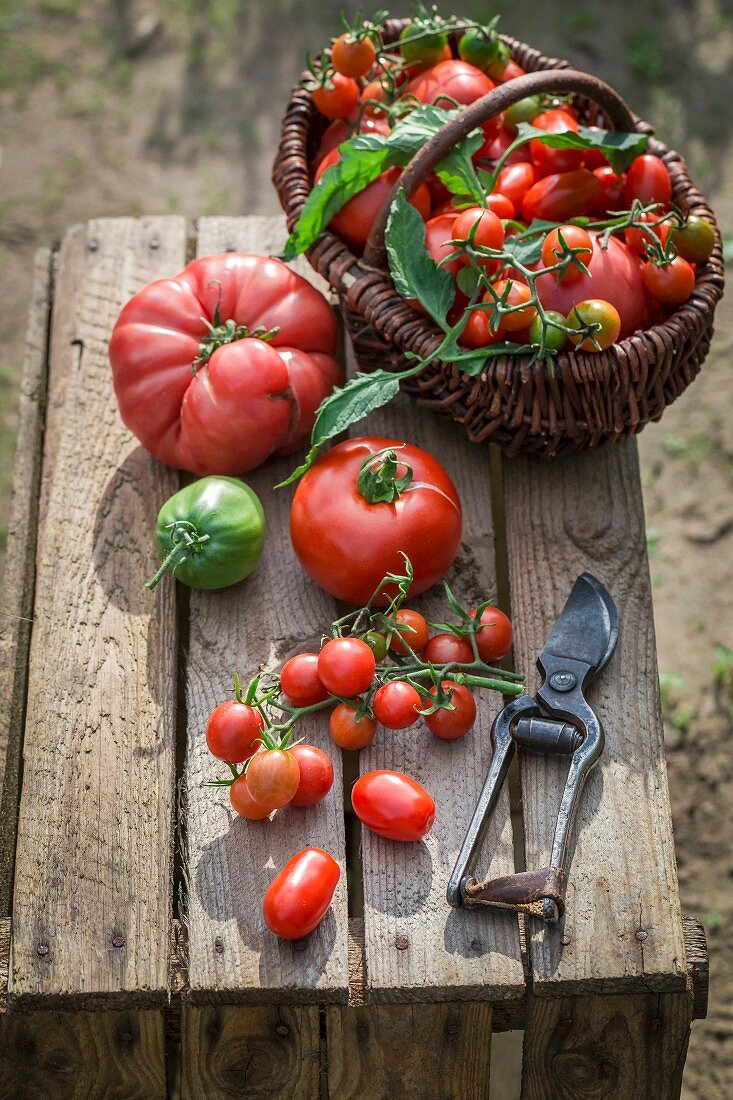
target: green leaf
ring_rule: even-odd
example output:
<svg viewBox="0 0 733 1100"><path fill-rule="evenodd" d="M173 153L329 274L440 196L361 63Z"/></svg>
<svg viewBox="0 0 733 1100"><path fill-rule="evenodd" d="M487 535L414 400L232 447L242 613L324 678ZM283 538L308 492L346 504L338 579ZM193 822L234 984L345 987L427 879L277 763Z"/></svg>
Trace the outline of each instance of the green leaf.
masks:
<svg viewBox="0 0 733 1100"><path fill-rule="evenodd" d="M400 189L392 205L385 232L385 242L389 260L390 270L397 292L407 299L417 299L435 321L445 330L447 313L453 303L455 291L452 275L446 269L438 267L430 255L425 244L425 225L419 213L406 199L404 191Z"/></svg>
<svg viewBox="0 0 733 1100"><path fill-rule="evenodd" d="M407 164L433 136L460 112L441 108L424 103L397 123L387 138L387 144L400 159L400 164ZM474 201L483 204L485 193L482 188L471 160L472 155L480 148L484 140L482 131L478 128L459 142L437 166L435 173L452 194L469 196Z"/></svg>
<svg viewBox="0 0 733 1100"><path fill-rule="evenodd" d="M480 205L485 205L485 192L482 187L471 159L472 155L483 145L483 135L479 132L473 132L457 144L437 166L436 173L440 180L452 194L463 196L467 195Z"/></svg>
<svg viewBox="0 0 733 1100"><path fill-rule="evenodd" d="M552 229L563 223L535 219L528 228L519 233L505 238L504 248L511 253L518 263L529 266L540 260L545 235Z"/></svg>
<svg viewBox="0 0 733 1100"><path fill-rule="evenodd" d="M537 140L551 148L601 149L616 173L624 171L638 155L645 150L648 138L645 134L598 130L581 126L578 132L548 133L525 122L520 122L517 128L517 137L523 141Z"/></svg>

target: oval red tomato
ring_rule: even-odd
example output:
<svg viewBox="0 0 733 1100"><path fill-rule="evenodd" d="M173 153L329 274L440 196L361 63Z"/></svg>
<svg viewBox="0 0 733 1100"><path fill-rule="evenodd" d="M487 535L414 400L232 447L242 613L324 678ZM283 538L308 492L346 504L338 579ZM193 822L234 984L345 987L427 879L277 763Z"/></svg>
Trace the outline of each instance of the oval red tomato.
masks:
<svg viewBox="0 0 733 1100"><path fill-rule="evenodd" d="M545 176L537 181L524 195L521 206L523 216L529 223L534 219L556 221L563 221L586 213L602 192L601 184L594 174L586 169L581 168L573 171L559 173Z"/></svg>
<svg viewBox="0 0 733 1100"><path fill-rule="evenodd" d="M628 206L635 199L646 205L653 203L669 204L672 196L672 187L671 180L667 167L661 159L651 154L643 154L635 158L628 170L624 190L624 195Z"/></svg>
<svg viewBox="0 0 733 1100"><path fill-rule="evenodd" d="M300 939L314 930L328 912L340 875L340 868L331 855L319 848L308 848L294 855L273 880L263 897L263 915L268 928L279 937L288 940Z"/></svg>
<svg viewBox="0 0 733 1100"><path fill-rule="evenodd" d="M453 227L458 215L458 210L451 213L445 213L429 219L426 223L426 247L433 260L438 263L457 250L448 243L453 239ZM459 256L443 265L454 276L462 265Z"/></svg>
<svg viewBox="0 0 733 1100"><path fill-rule="evenodd" d="M584 162L584 150L568 148L552 148L537 138L529 142L530 154L534 163L546 174L572 171L581 167ZM579 128L577 120L569 113L561 108L541 112L532 121L532 125L550 134L577 132Z"/></svg>
<svg viewBox="0 0 733 1100"><path fill-rule="evenodd" d="M418 841L427 835L433 825L436 809L433 799L417 781L400 772L385 770L377 770L362 775L352 788L352 805L355 812L364 825L381 836L398 841Z"/></svg>
<svg viewBox="0 0 733 1100"><path fill-rule="evenodd" d="M507 165L501 169L496 182L495 190L508 198L518 210L525 196L540 178L540 172L534 164L526 162Z"/></svg>
<svg viewBox="0 0 733 1100"><path fill-rule="evenodd" d="M444 60L414 78L407 87L407 93L413 95L422 103L435 104L448 108L452 107L451 100L463 105L467 105L489 93L495 86L492 80L478 69L471 65L459 60Z"/></svg>

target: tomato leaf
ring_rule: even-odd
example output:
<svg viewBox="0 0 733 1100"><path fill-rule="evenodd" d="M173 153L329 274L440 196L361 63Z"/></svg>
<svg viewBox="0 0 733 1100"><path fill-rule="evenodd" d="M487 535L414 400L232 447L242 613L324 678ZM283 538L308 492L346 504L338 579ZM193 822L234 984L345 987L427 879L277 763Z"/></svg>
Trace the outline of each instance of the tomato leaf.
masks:
<svg viewBox="0 0 733 1100"><path fill-rule="evenodd" d="M504 248L511 253L517 262L529 267L540 260L545 235L552 229L556 228L562 223L535 219L528 228L519 233L505 238Z"/></svg>
<svg viewBox="0 0 733 1100"><path fill-rule="evenodd" d="M445 330L447 313L453 303L455 292L453 279L449 271L438 266L430 255L425 244L425 225L419 213L408 201L403 190L399 190L392 205L385 232L385 242L389 260L390 271L397 290L405 299L417 299L435 321Z"/></svg>
<svg viewBox="0 0 733 1100"><path fill-rule="evenodd" d="M397 123L387 138L387 143L400 157L400 163L405 164L438 132L459 112L455 110L448 110L424 103L411 112ZM483 144L483 133L478 128L459 142L437 166L436 173L441 181L453 195L469 196L473 201L483 204L484 193L471 160L472 156Z"/></svg>
<svg viewBox="0 0 733 1100"><path fill-rule="evenodd" d="M593 129L581 126L577 132L548 133L523 121L517 127L517 144L532 140L537 140L551 148L571 148L584 149L597 148L602 151L615 171L620 173L626 169L636 157L643 152L647 144L647 135L638 133L628 133Z"/></svg>

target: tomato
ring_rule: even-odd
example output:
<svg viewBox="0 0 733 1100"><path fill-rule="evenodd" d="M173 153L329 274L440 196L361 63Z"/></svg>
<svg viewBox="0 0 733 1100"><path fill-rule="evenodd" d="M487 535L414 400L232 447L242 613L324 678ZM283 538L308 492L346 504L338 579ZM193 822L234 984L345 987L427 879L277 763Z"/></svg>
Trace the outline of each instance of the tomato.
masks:
<svg viewBox="0 0 733 1100"><path fill-rule="evenodd" d="M496 33L487 33L480 27L467 29L458 42L458 53L461 60L484 72L488 72L492 65L496 65L497 61L502 61L502 71L506 61L505 53L506 49Z"/></svg>
<svg viewBox="0 0 733 1100"><path fill-rule="evenodd" d="M495 330L490 329L491 312L483 310L472 310L465 326L459 337L459 343L463 346L473 349L479 349L501 341L504 337L504 330L502 324Z"/></svg>
<svg viewBox="0 0 733 1100"><path fill-rule="evenodd" d="M208 749L216 758L232 764L242 763L254 754L258 749L264 721L260 712L253 707L231 699L218 705L211 714L207 722L205 735Z"/></svg>
<svg viewBox="0 0 733 1100"><path fill-rule="evenodd" d="M516 135L519 122L532 122L542 111L542 101L540 96L534 95L518 101L506 109L504 117L504 125L509 134Z"/></svg>
<svg viewBox="0 0 733 1100"><path fill-rule="evenodd" d="M426 221L426 247L433 260L438 263L457 250L449 243L453 238L453 227L458 215L457 211L453 213L443 214ZM462 260L459 257L441 265L455 275L462 265Z"/></svg>
<svg viewBox="0 0 733 1100"><path fill-rule="evenodd" d="M154 281L128 302L116 322L108 348L121 419L147 449L164 463L198 474L236 474L254 468L298 435L302 416L294 373L313 375L320 383L321 401L342 373L334 358L338 344L338 327L331 307L321 293L279 260L248 254L226 253L193 261L176 278ZM279 330L267 341L243 334L260 327ZM233 333L225 327L229 320L238 326Z"/></svg>
<svg viewBox="0 0 733 1100"><path fill-rule="evenodd" d="M550 310L545 310L545 317L548 323L544 338L544 347L551 353L557 353L567 344L567 335L563 329L555 326L552 322L564 326L566 322L564 315L556 311ZM531 345L541 346L542 338L542 320L539 313L529 326L528 340Z"/></svg>
<svg viewBox="0 0 733 1100"><path fill-rule="evenodd" d="M471 663L474 659L473 650L469 639L449 633L443 633L432 636L429 641L422 655L423 661L438 665L457 663Z"/></svg>
<svg viewBox="0 0 733 1100"><path fill-rule="evenodd" d="M455 684L447 680L442 682L442 689L450 694L450 701L454 709L442 708L423 717L427 727L434 735L445 740L451 740L463 737L474 725L477 713L475 701L471 692L465 685ZM431 690L432 695L437 694L437 690L434 686Z"/></svg>
<svg viewBox="0 0 733 1100"><path fill-rule="evenodd" d="M624 206L623 194L626 176L617 174L609 165L593 168L593 174L601 185L601 191L599 195L589 208L591 214L603 216L610 212L622 210Z"/></svg>
<svg viewBox="0 0 733 1100"><path fill-rule="evenodd" d="M340 119L346 117L357 107L359 100L359 88L354 80L338 72L334 72L330 75L328 83L313 89L312 94L313 103L319 112L329 119Z"/></svg>
<svg viewBox="0 0 733 1100"><path fill-rule="evenodd" d="M360 638L350 637L330 639L323 647L318 656L318 676L331 694L352 698L360 694L368 688L373 680L376 666L375 656L369 645Z"/></svg>
<svg viewBox="0 0 733 1100"><path fill-rule="evenodd" d="M407 645L415 653L420 654L424 648L429 636L429 626L423 615L412 609L403 608L396 612L395 619L399 629L399 633L404 639L404 643L397 634L390 637L389 647L393 652L405 656L408 652Z"/></svg>
<svg viewBox="0 0 733 1100"><path fill-rule="evenodd" d="M280 674L280 684L282 692L294 707L305 707L313 705L325 700L328 696L328 691L321 681L318 674L318 653L302 653L290 658L284 665Z"/></svg>
<svg viewBox="0 0 733 1100"><path fill-rule="evenodd" d="M294 550L307 573L325 590L348 603L359 606L366 603L387 572L400 572L403 568L402 551L410 558L415 573L410 595L418 595L442 577L452 563L460 545L462 518L460 501L452 482L437 460L415 446L380 437L351 438L329 450L301 479L292 502L290 528ZM394 502L370 502L368 485L360 483L365 461L376 455L371 470L378 466L385 475L388 450L393 448L397 459L396 477L401 478L410 467L413 479L399 491Z"/></svg>
<svg viewBox="0 0 733 1100"><path fill-rule="evenodd" d="M332 46L332 61L337 71L344 76L354 78L360 77L369 72L376 59L376 49L370 37L355 37L347 32L338 37Z"/></svg>
<svg viewBox="0 0 733 1100"><path fill-rule="evenodd" d="M581 249L576 255L579 261L586 265L593 253L592 239L586 230L572 225L565 225L550 231L545 238L542 248L542 264L546 267L551 267L562 260L570 249ZM576 281L584 275L581 269L572 260L562 274L556 272L556 277L562 285L566 285Z"/></svg>
<svg viewBox="0 0 733 1100"><path fill-rule="evenodd" d="M500 659L511 649L513 638L513 628L510 620L501 610L495 607L487 607L481 614L479 621L482 625L476 636L477 646L481 659L488 664ZM476 611L471 611L471 617L475 619Z"/></svg>
<svg viewBox="0 0 733 1100"><path fill-rule="evenodd" d="M529 287L524 283L514 280L503 279L493 284L493 289L497 297L502 298L507 287L509 288L503 304L507 306L518 307L531 300L531 293ZM525 308L521 308L509 313L501 314L501 325L503 330L514 333L528 326L537 314L534 305L529 305ZM483 300L489 303L495 302L493 295L487 290ZM489 316L492 316L493 311L489 311Z"/></svg>
<svg viewBox="0 0 733 1100"><path fill-rule="evenodd" d="M590 322L602 326L590 336L583 338L570 334L569 339L581 350L595 352L608 348L618 339L621 328L621 319L615 307L606 301L595 299L590 299L576 304L571 311L566 319L569 326L575 328L581 328Z"/></svg>
<svg viewBox="0 0 733 1100"><path fill-rule="evenodd" d="M399 44L400 52L405 61L427 66L433 66L443 58L448 44L446 35L440 32L427 33L425 28L421 23L416 23L405 26L400 34Z"/></svg>
<svg viewBox="0 0 733 1100"><path fill-rule="evenodd" d="M534 219L562 221L585 213L602 192L601 182L589 170L581 168L577 170L548 175L539 180L524 195L521 206L523 216L529 223Z"/></svg>
<svg viewBox="0 0 733 1100"><path fill-rule="evenodd" d="M672 188L671 179L666 166L660 158L650 154L642 154L634 159L629 167L624 188L624 196L628 207L635 199L646 205L653 203L661 203L668 206L672 196Z"/></svg>
<svg viewBox="0 0 733 1100"><path fill-rule="evenodd" d="M322 800L332 787L334 778L333 766L327 754L315 746L299 743L288 750L297 761L299 770L299 781L297 791L289 803L294 806L311 806Z"/></svg>
<svg viewBox="0 0 733 1100"><path fill-rule="evenodd" d="M642 269L642 277L647 290L656 301L663 305L670 307L676 307L686 302L694 290L695 282L695 273L689 262L681 256L677 256L667 264L657 265L651 262L646 262Z"/></svg>
<svg viewBox="0 0 733 1100"><path fill-rule="evenodd" d="M566 316L575 303L592 298L599 298L610 302L620 314L622 323L620 337L623 339L639 329L648 327L651 321L651 302L641 277L641 263L620 240L612 236L607 249L603 249L596 234L591 232L594 252L587 264L592 277L583 276L574 283L557 285L556 277L552 274L542 275L536 280L536 290L545 309L555 310Z"/></svg>
<svg viewBox="0 0 733 1100"><path fill-rule="evenodd" d="M377 631L372 630L363 635L363 639L372 650L374 654L376 663L381 663L385 658L387 653L388 645L387 639L385 635Z"/></svg>
<svg viewBox="0 0 733 1100"><path fill-rule="evenodd" d="M385 770L377 770L361 775L352 789L352 806L357 816L364 825L379 835L396 841L418 841L428 834L435 819L436 808L433 799L417 781L400 772Z"/></svg>
<svg viewBox="0 0 733 1100"><path fill-rule="evenodd" d="M273 807L264 806L254 801L247 785L246 775L240 775L229 787L230 804L238 815L248 820L264 820L272 813Z"/></svg>
<svg viewBox="0 0 733 1100"><path fill-rule="evenodd" d="M608 167L608 161L601 148L596 147L585 150L585 155L584 166L589 169L594 171L598 168L604 167ZM586 129L600 133L602 128L596 126L587 126Z"/></svg>
<svg viewBox="0 0 733 1100"><path fill-rule="evenodd" d="M495 163L503 156L515 139L516 135L503 126L499 126L494 135L489 137L474 155L472 159L477 163L481 160L487 160ZM532 163L527 144L520 146L509 154L504 164L508 166L519 163Z"/></svg>
<svg viewBox="0 0 733 1100"><path fill-rule="evenodd" d="M540 178L540 173L534 164L526 162L507 165L499 172L494 190L504 195L514 204L515 208L519 208L525 196L533 187Z"/></svg>
<svg viewBox="0 0 733 1100"><path fill-rule="evenodd" d="M468 240L472 230L476 226L473 238L473 244L477 246L495 249L502 249L505 234L500 218L491 210L480 207L471 207L460 212L453 225L452 230L454 239ZM496 262L488 258L478 258L477 263L481 266L495 266ZM465 255L461 258L464 264L470 263L469 257Z"/></svg>
<svg viewBox="0 0 733 1100"><path fill-rule="evenodd" d="M340 868L331 855L319 848L308 848L294 855L273 880L265 893L263 900L263 915L268 928L281 939L294 940L303 938L316 928L328 911L340 876Z"/></svg>
<svg viewBox="0 0 733 1100"><path fill-rule="evenodd" d="M710 257L715 245L715 230L709 221L702 217L695 215L689 215L684 226L672 228L670 232L671 240L677 250L679 255L689 262L696 263L703 263Z"/></svg>
<svg viewBox="0 0 733 1100"><path fill-rule="evenodd" d="M322 135L317 152L310 162L314 173L325 157L350 137L353 129L348 120L339 119L331 121ZM365 107L358 127L359 133L376 133L385 136L390 132L389 121L382 111L377 118L369 107Z"/></svg>
<svg viewBox="0 0 733 1100"><path fill-rule="evenodd" d="M526 72L515 60L511 59L506 62L502 69L500 69L498 63L496 67L492 67L492 71L491 75L494 76L503 83L516 78L526 75Z"/></svg>
<svg viewBox="0 0 733 1100"><path fill-rule="evenodd" d="M640 214L638 220L646 224L650 224L651 233L647 232L636 226L630 226L624 230L624 240L629 249L637 255L646 258L647 249L652 247L654 235L665 246L669 233L669 222L659 222L659 215L652 213Z"/></svg>
<svg viewBox="0 0 733 1100"><path fill-rule="evenodd" d="M332 712L330 716L329 727L331 737L338 746L346 750L356 750L366 747L374 738L377 726L375 721L366 715L358 718L356 711L346 703L339 703Z"/></svg>
<svg viewBox="0 0 733 1100"><path fill-rule="evenodd" d="M568 172L581 168L584 162L584 149L556 149L544 144L538 138L529 142L530 155L533 161L544 174ZM551 134L577 132L580 126L573 116L561 108L542 112L532 119L532 125Z"/></svg>
<svg viewBox="0 0 733 1100"><path fill-rule="evenodd" d="M387 728L394 730L407 728L416 722L422 705L422 700L420 694L412 684L404 681L393 681L381 686L375 694L372 704L372 708L377 721Z"/></svg>
<svg viewBox="0 0 733 1100"><path fill-rule="evenodd" d="M444 60L412 79L407 88L407 93L413 95L422 103L437 104L445 108L450 108L453 101L462 105L467 105L489 93L495 86L492 80L478 69L471 65L459 60Z"/></svg>
<svg viewBox="0 0 733 1100"><path fill-rule="evenodd" d="M515 208L513 202L506 196L497 192L493 192L485 197L488 209L492 211L501 219L513 219L515 216Z"/></svg>
<svg viewBox="0 0 733 1100"><path fill-rule="evenodd" d="M178 491L161 507L156 522L156 544L162 563L157 573L145 586L153 589L167 571L189 587L211 590L227 587L237 583L250 574L258 564L264 546L265 518L259 498L247 485L235 478L211 476L200 480Z"/></svg>
<svg viewBox="0 0 733 1100"><path fill-rule="evenodd" d="M247 766L246 777L248 789L253 801L267 807L278 808L290 802L297 791L299 780L299 764L290 750L272 749L264 749L251 757Z"/></svg>

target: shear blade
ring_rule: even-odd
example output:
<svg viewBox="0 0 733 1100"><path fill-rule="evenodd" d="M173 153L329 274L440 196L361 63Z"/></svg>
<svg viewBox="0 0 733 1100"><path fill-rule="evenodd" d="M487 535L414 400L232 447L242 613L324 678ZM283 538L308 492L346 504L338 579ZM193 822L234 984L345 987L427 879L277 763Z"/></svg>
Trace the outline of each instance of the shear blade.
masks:
<svg viewBox="0 0 733 1100"><path fill-rule="evenodd" d="M578 577L564 606L539 656L538 664L546 667L548 658L566 658L580 661L590 666L597 673L605 666L615 650L619 633L618 613L614 601L605 587L597 578L586 572Z"/></svg>

